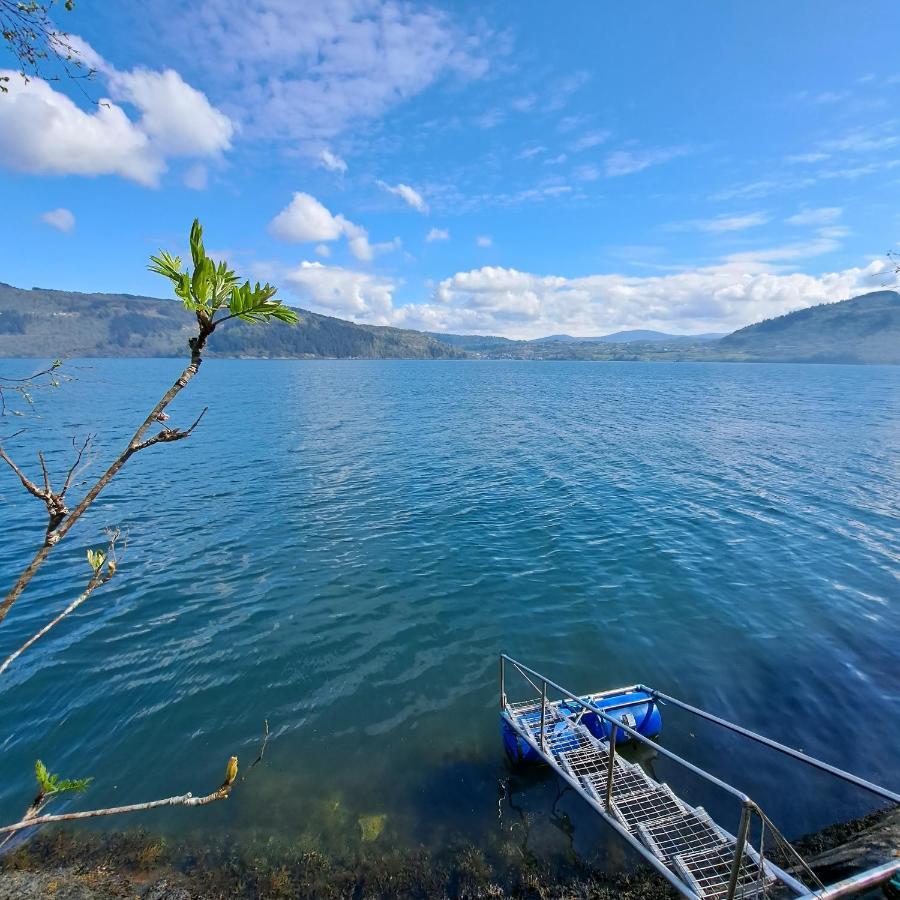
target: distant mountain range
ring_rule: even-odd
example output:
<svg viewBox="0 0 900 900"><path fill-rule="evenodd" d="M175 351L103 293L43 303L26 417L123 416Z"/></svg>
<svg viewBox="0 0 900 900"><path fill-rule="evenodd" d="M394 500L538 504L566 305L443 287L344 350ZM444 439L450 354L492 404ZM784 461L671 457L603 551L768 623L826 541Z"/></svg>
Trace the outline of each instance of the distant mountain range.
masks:
<svg viewBox="0 0 900 900"><path fill-rule="evenodd" d="M602 336L592 337L577 337L564 334L545 337L537 340L543 342L586 343L614 343L653 342L662 341L666 342L681 341L692 343L703 341L716 340L725 336L728 332L718 332L688 335L673 334L650 330L625 330Z"/></svg>
<svg viewBox="0 0 900 900"><path fill-rule="evenodd" d="M878 291L840 302L823 304L752 325L730 334L673 335L649 330L631 330L589 339L558 334L535 340L514 340L497 336L443 334L358 324L300 309L298 326L276 324L263 328L233 322L212 336L208 350L210 356L281 358L343 358L600 360L841 362L900 364L900 294L893 291ZM36 288L28 291L0 283L0 357L182 356L194 321L177 301L122 294L87 294Z"/></svg>
<svg viewBox="0 0 900 900"><path fill-rule="evenodd" d="M22 290L0 282L0 356L75 357L133 356L150 357L183 356L195 319L179 302L125 294L88 294L42 289ZM300 321L295 327L276 323L264 328L233 322L211 336L208 348L209 356L281 358L395 358L440 359L464 358L467 354L418 331L357 324L299 309Z"/></svg>

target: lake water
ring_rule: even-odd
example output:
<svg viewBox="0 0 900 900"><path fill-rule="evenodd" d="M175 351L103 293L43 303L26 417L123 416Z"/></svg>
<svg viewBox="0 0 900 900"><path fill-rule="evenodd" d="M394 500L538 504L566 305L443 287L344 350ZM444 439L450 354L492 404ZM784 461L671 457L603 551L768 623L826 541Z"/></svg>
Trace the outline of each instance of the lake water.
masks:
<svg viewBox="0 0 900 900"><path fill-rule="evenodd" d="M147 827L180 836L227 832L236 841L272 840L344 854L360 846L360 816L386 816L376 846L442 848L470 842L495 850L620 863L619 840L546 773L512 773L504 763L497 721L497 658L503 650L579 691L643 681L896 789L900 725L900 368L715 364L209 360L173 409L172 424L187 425L204 405L210 410L190 440L138 454L54 554L0 630L3 657L80 591L86 577L85 549L100 544L104 525L127 528L128 547L115 580L17 663L0 685L1 811L14 819L34 794L31 769L37 756L66 776L94 775L91 791L68 808L122 803L217 787L230 754L250 763L267 718L272 734L264 762L227 802L195 810L171 809L140 819ZM90 360L71 364L78 380L38 399L41 416L8 446L35 473L35 451L44 448L55 471L65 468L72 433L97 432L98 472L180 370L179 360ZM871 798L665 710L663 743L749 792L792 835L873 808ZM41 538L42 508L6 474L0 475L0 576L8 584ZM668 782L714 811L718 800L657 761ZM35 361L3 360L0 374L23 374Z"/></svg>

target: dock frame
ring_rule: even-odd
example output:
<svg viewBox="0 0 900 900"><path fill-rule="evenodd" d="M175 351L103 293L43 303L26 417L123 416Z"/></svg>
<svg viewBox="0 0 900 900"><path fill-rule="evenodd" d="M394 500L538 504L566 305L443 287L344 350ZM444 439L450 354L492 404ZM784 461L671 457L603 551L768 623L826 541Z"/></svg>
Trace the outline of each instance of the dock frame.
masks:
<svg viewBox="0 0 900 900"><path fill-rule="evenodd" d="M535 670L502 653L500 660L500 711L507 725L632 847L682 895L693 900L728 900L767 897L772 891L801 900L826 900L851 895L883 883L900 872L900 858L829 886L823 885L758 805L743 792L664 747L612 713L650 702L674 706L894 803L900 803L899 794L654 689L638 684L587 695L571 692ZM741 809L735 836L714 822L702 808L690 806L666 785L651 779L640 766L625 761L616 749L619 730L731 796ZM813 889L764 857L763 836L767 832L817 886ZM507 666L526 681L537 694L521 702L510 703L507 694ZM581 721L586 713L597 716L608 728L608 739L597 738ZM641 698L601 707L597 701L639 691ZM754 819L760 828L760 848L754 848L750 835Z"/></svg>

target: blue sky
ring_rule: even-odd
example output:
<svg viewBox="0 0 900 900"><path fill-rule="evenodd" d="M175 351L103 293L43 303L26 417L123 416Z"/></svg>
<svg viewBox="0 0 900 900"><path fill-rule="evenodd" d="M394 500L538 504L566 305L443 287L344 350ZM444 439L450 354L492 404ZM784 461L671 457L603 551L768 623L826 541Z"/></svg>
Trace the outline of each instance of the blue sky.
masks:
<svg viewBox="0 0 900 900"><path fill-rule="evenodd" d="M166 287L145 269L147 256L161 247L181 252L193 216L205 223L208 250L224 254L248 277L272 280L290 302L340 317L433 330L534 337L557 332L590 335L638 326L678 332L724 331L786 311L879 288L886 279L884 256L900 239L900 68L892 48L900 28L897 2L645 2L626 4L297 2L293 0L229 0L189 5L171 0L78 0L73 14L56 14L98 73L90 82L12 80L0 103L0 196L4 212L0 280L21 286L163 295Z"/></svg>

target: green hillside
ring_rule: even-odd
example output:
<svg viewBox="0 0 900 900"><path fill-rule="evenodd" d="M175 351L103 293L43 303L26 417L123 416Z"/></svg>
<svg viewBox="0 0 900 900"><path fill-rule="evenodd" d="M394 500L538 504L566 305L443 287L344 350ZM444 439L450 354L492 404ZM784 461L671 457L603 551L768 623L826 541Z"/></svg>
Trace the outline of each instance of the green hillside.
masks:
<svg viewBox="0 0 900 900"><path fill-rule="evenodd" d="M0 357L180 356L186 354L187 340L192 332L193 317L176 301L121 294L89 294L42 289L22 290L0 282ZM405 358L428 359L465 357L465 353L422 333L401 329L357 324L299 309L300 321L295 327L276 323L264 328L233 322L210 338L208 354L214 356L289 358Z"/></svg>
<svg viewBox="0 0 900 900"><path fill-rule="evenodd" d="M735 354L757 360L803 362L882 363L900 363L900 293L886 290L869 293L842 302L824 304L804 309L743 328L720 340L715 346L715 350L726 355Z"/></svg>

